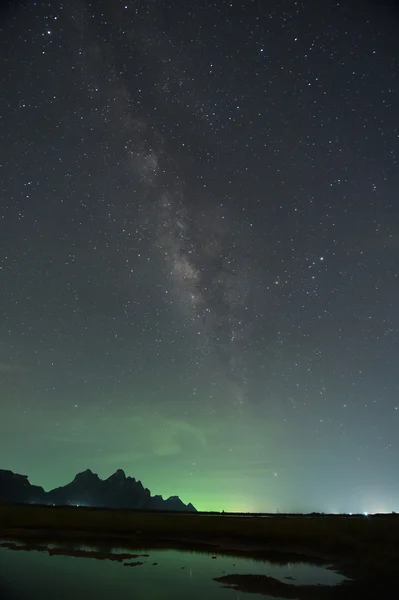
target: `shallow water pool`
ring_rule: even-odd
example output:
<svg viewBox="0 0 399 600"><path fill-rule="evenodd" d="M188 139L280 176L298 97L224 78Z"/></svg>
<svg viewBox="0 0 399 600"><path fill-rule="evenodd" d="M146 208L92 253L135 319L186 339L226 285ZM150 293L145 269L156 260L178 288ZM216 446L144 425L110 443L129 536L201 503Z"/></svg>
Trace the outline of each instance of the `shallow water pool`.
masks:
<svg viewBox="0 0 399 600"><path fill-rule="evenodd" d="M212 579L225 575L238 574L250 574L267 575L288 584L303 585L336 585L343 581L344 577L327 568L303 563L288 563L284 565L242 557L228 556L184 550L135 548L73 543L46 544L42 542L25 544L21 542L2 540L10 547L0 547L0 576L2 600L36 599L41 600L106 600L144 599L157 600L199 600L207 599L234 600L248 598L269 598L263 595L239 592L225 587Z"/></svg>

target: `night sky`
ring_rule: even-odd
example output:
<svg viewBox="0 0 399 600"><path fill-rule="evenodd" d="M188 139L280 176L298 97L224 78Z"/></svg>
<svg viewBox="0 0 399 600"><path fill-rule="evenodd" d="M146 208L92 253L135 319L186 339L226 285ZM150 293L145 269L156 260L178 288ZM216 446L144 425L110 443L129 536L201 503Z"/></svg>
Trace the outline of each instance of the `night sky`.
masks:
<svg viewBox="0 0 399 600"><path fill-rule="evenodd" d="M29 475L30 481L47 489L66 483L87 467L105 478L118 468L143 481L153 494L178 495L201 510L365 512L399 510L399 13L390 2L203 0L54 1L13 3L1 13L0 57L0 466Z"/></svg>

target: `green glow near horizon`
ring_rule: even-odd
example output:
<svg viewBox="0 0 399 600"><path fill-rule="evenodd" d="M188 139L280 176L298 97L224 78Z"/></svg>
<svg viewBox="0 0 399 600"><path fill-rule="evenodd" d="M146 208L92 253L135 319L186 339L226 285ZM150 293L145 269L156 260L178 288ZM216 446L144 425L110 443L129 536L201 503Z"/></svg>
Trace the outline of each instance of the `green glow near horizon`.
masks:
<svg viewBox="0 0 399 600"><path fill-rule="evenodd" d="M343 479L344 463L340 463L340 472L335 469L335 463L318 462L318 456L310 464L305 456L312 456L299 432L296 437L288 423L283 425L262 414L260 408L250 410L247 406L244 414L235 413L232 418L219 411L209 417L209 407L183 412L181 402L172 396L165 402L138 402L137 395L145 396L145 389L141 388L134 394L132 387L111 396L112 402L97 402L95 395L84 403L78 399L63 403L33 406L29 399L29 390L21 387L8 394L9 401L0 407L0 453L3 458L2 467L28 475L30 482L48 489L69 483L78 472L89 468L104 479L121 467L127 475L140 479L153 495L179 496L184 503L191 503L200 511L253 512L372 512L382 505L389 513L396 500L380 496L374 489L354 495L350 490L344 493L339 484ZM321 488L317 483L326 469L331 473ZM219 404L223 406L226 400L221 396ZM340 451L345 452L344 444Z"/></svg>
<svg viewBox="0 0 399 600"><path fill-rule="evenodd" d="M174 416L173 404L169 401L167 412L161 405L155 410L144 403L130 408L124 404L119 410L116 403L122 398L113 400L112 407L76 404L66 410L54 409L49 406L44 410L24 407L24 398L21 394L19 401L10 403L7 410L7 429L3 418L0 426L2 455L9 458L2 466L27 475L31 483L49 489L68 483L76 473L89 468L104 479L121 467L127 475L140 479L153 495L160 494L165 498L176 495L186 503L190 502L199 510L233 511L272 510L265 497L260 501L253 498L250 482L255 475L276 483L271 473L276 469L259 461L259 447L260 431L254 439L255 425L248 421L227 422L221 413L211 420L204 414L190 414L183 418ZM16 446L13 438L7 436L7 430L10 426L19 433L21 443ZM269 434L269 442L263 441L262 448L266 453L271 438ZM246 441L250 429L254 441ZM242 439L239 445L233 440Z"/></svg>

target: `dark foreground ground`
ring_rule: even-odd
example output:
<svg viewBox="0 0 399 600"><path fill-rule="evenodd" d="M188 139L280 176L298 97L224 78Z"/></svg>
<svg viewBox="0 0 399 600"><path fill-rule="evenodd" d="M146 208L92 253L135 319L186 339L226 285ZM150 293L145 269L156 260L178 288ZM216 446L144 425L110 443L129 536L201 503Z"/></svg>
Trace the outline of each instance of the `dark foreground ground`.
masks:
<svg viewBox="0 0 399 600"><path fill-rule="evenodd" d="M0 509L0 537L24 541L24 545L15 545L9 549L31 549L49 551L45 544L53 540L86 539L122 540L128 548L183 548L221 554L244 556L283 563L302 562L331 566L348 577L350 581L335 587L317 586L298 586L281 582L270 577L255 575L226 575L217 581L238 591L258 593L281 598L298 598L302 600L352 599L391 598L399 597L399 515L347 516L325 515L311 516L277 515L268 517L180 513L151 513L123 510L94 509L83 507L57 507L26 505L2 505ZM106 554L80 551L80 557L115 560L115 556ZM75 553L66 542L64 554Z"/></svg>

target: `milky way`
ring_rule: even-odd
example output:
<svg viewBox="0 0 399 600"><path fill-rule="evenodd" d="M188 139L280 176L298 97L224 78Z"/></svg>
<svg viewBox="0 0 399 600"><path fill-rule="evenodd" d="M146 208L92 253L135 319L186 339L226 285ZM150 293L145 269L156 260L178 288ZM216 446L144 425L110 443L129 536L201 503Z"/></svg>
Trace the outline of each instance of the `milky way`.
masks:
<svg viewBox="0 0 399 600"><path fill-rule="evenodd" d="M182 208L178 209L168 196L162 199L163 218L161 226L161 247L165 249L165 256L171 276L181 293L183 303L188 309L188 315L199 334L203 333L207 338L208 344L219 360L227 378L236 381L240 386L245 384L245 375L244 354L246 345L251 341L246 332L248 321L245 314L250 290L250 278L246 272L241 252L241 248L237 248L231 239L228 221L222 207L213 208L207 213ZM241 403L243 391L235 396Z"/></svg>
<svg viewBox="0 0 399 600"><path fill-rule="evenodd" d="M138 116L132 108L134 101L113 59L115 48L101 45L87 13L80 8L77 13L71 12L72 23L78 24L84 48L78 51L89 89L107 103L107 115L102 115L102 123L98 122L97 108L93 108L92 119L100 127L104 127L110 141L115 136L124 151L126 175L135 183L139 179L141 186L141 193L139 229L143 236L151 235L154 244L163 258L169 277L179 296L183 318L192 324L193 344L206 356L213 356L230 391L232 402L239 405L244 402L247 383L245 352L250 344L253 327L247 316L254 270L254 254L251 250L251 237L249 228L242 225L242 232L240 236L223 202L195 205L186 196L184 185L179 176L179 167L172 159L162 135L145 118ZM155 24L149 19L151 31L145 30L140 33L142 60L150 59L153 63L153 88L161 101L169 101L173 96L172 85L179 87L184 75L178 76L179 68L173 67L173 78L168 72L169 59L165 59L168 45L162 33L154 30ZM203 115L197 115L189 103L193 117L201 119ZM107 72L107 80L100 75ZM149 39L159 41L149 44ZM163 84L162 76L169 82Z"/></svg>

